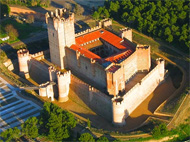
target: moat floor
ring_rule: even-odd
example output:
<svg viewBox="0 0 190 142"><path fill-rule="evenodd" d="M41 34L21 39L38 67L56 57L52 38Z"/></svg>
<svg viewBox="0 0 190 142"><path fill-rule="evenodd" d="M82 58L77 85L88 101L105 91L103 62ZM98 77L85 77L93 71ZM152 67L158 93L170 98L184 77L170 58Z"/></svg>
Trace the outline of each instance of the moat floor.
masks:
<svg viewBox="0 0 190 142"><path fill-rule="evenodd" d="M70 98L68 102L64 103L60 103L55 100L54 103L55 103L61 107L68 110L72 112L78 117L84 120L88 118L89 118L92 124L91 125L96 127L96 128L113 131L128 131L136 128L140 126L148 117L153 115L153 113L157 107L169 97L176 89L173 87L172 82L170 77L168 77L165 82L158 87L146 100L145 99L126 120L126 125L123 127L119 128L115 128L110 122L106 120L102 117L98 115L89 108L70 88L69 98ZM45 98L43 99L47 100L49 99Z"/></svg>

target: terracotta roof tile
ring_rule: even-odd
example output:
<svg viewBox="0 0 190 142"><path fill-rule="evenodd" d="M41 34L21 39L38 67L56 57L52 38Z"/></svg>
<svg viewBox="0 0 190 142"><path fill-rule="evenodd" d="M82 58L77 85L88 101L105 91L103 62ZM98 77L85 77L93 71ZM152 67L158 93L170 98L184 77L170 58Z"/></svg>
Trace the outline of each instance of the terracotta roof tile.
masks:
<svg viewBox="0 0 190 142"><path fill-rule="evenodd" d="M85 57L95 59L93 60L101 59L101 57L86 49L78 45L74 44L73 45L72 44L70 48L76 51L76 50L80 52L82 55L83 53Z"/></svg>

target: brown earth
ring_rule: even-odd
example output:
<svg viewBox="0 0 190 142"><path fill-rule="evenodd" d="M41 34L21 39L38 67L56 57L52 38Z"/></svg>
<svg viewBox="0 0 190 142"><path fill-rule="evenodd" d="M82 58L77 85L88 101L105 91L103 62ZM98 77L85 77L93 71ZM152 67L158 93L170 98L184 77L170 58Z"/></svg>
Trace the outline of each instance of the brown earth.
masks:
<svg viewBox="0 0 190 142"><path fill-rule="evenodd" d="M147 99L143 101L141 105L135 109L135 110L126 120L127 125L124 127L120 128L116 128L109 122L102 117L98 115L89 108L75 93L75 92L70 89L69 96L70 100L64 103L60 103L55 100L54 103L67 110L74 113L76 116L85 121L88 117L89 118L92 124L91 125L96 127L97 128L106 130L117 131L128 131L132 129L134 129L140 126L148 117L153 115L153 113L159 105L169 97L175 90L175 89L172 84L171 78L169 77L168 77L165 82L158 87ZM49 101L51 100L45 97L44 96L45 101Z"/></svg>

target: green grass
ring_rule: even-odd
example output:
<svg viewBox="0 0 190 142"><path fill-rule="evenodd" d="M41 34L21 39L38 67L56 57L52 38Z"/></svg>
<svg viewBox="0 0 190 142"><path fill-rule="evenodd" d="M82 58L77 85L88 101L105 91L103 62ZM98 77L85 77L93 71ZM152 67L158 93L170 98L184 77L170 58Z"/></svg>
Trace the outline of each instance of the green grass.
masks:
<svg viewBox="0 0 190 142"><path fill-rule="evenodd" d="M19 33L19 37L15 40L10 40L7 42L12 43L13 43L26 38L30 37L30 34L36 32L45 30L41 27L37 27L32 25L33 24L24 23L20 23L14 19L8 19L2 22L1 23L0 28L1 30L0 37L6 35L5 26L9 24L12 24L15 29L17 29L18 33Z"/></svg>
<svg viewBox="0 0 190 142"><path fill-rule="evenodd" d="M178 109L183 100L187 94L188 88L186 88L186 90L181 94L171 100L164 105L164 106L160 111L160 112L164 112L168 113L175 114L175 113Z"/></svg>

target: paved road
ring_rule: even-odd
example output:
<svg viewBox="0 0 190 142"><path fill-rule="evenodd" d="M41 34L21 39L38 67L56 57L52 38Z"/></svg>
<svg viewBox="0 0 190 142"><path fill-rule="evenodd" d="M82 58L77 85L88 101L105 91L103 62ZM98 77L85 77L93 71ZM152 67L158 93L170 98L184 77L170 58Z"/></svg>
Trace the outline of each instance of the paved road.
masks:
<svg viewBox="0 0 190 142"><path fill-rule="evenodd" d="M26 44L37 41L44 39L48 37L47 31L42 31L44 32L41 32L37 34L34 34L36 35L29 38L23 40L15 43L2 46L1 49L5 51L11 49L13 48L11 47L15 47L23 44Z"/></svg>

